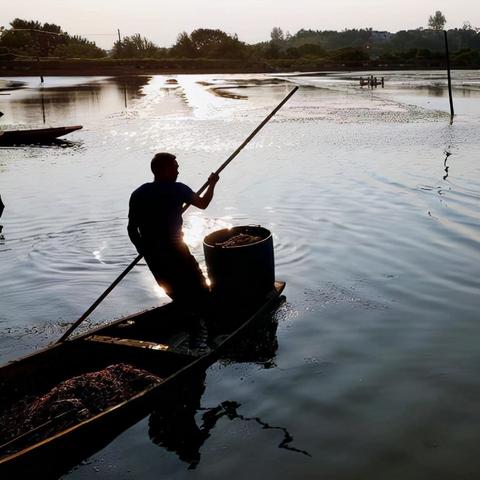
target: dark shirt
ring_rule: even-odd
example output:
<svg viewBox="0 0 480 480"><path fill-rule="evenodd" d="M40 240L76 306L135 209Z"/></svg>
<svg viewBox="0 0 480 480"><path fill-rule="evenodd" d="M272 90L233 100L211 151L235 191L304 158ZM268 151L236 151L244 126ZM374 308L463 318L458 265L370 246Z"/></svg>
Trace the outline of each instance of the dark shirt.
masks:
<svg viewBox="0 0 480 480"><path fill-rule="evenodd" d="M139 251L168 243L174 243L182 240L182 210L183 204L191 204L194 193L187 185L177 182L155 181L150 183L145 183L134 191L130 198L128 231L131 239Z"/></svg>

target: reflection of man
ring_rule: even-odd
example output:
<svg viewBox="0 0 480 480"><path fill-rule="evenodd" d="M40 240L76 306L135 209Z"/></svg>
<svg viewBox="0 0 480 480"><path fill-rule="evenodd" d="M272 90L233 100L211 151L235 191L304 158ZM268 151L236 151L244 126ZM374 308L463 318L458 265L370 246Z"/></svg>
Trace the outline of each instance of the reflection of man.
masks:
<svg viewBox="0 0 480 480"><path fill-rule="evenodd" d="M196 261L183 241L182 226L182 209L184 204L190 204L202 209L207 208L213 197L215 186L219 179L217 174L210 175L208 188L201 198L186 185L176 181L178 174L178 164L174 155L167 153L156 153L151 162L151 169L154 175L154 181L142 185L133 192L130 198L128 232L130 238L140 254L144 256L149 267L157 281L171 298L186 305L193 305L200 309L205 308L208 301L209 290L204 277Z"/></svg>

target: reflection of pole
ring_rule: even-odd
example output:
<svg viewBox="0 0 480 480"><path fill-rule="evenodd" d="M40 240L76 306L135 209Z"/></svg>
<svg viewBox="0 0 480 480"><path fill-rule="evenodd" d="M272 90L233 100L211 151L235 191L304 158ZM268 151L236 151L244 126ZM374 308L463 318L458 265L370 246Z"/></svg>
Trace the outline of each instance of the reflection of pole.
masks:
<svg viewBox="0 0 480 480"><path fill-rule="evenodd" d="M46 121L45 107L44 100L43 90L42 88L41 97L42 112L43 118L43 122L45 125Z"/></svg>
<svg viewBox="0 0 480 480"><path fill-rule="evenodd" d="M126 84L124 81L124 100L125 108L128 108L127 101L127 93Z"/></svg>
<svg viewBox="0 0 480 480"><path fill-rule="evenodd" d="M44 82L44 78L41 72L40 74L40 78L42 85ZM41 58L37 57L37 60L39 67L40 72L42 70L40 66L40 59Z"/></svg>
<svg viewBox="0 0 480 480"><path fill-rule="evenodd" d="M449 101L450 105L450 109L451 117L455 116L454 115L454 111L452 94L451 81L450 67L449 54L448 42L447 31L444 30L445 47L446 55L446 61L448 80Z"/></svg>

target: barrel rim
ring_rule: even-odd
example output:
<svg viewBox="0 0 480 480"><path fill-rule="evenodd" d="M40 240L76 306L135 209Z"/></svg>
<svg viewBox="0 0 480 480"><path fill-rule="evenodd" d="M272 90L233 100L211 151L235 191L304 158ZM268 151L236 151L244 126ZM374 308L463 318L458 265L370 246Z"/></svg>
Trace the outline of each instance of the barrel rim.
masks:
<svg viewBox="0 0 480 480"><path fill-rule="evenodd" d="M237 249L242 248L254 246L264 242L272 238L272 232L268 229L262 226L258 225L236 225L238 226L228 227L214 231L205 236L203 240L203 245L209 248L225 250ZM250 243L243 245L225 247L217 245L213 245L209 243L205 240L212 235L223 231L235 229L236 228L250 228L261 229L269 233L268 235L256 242Z"/></svg>

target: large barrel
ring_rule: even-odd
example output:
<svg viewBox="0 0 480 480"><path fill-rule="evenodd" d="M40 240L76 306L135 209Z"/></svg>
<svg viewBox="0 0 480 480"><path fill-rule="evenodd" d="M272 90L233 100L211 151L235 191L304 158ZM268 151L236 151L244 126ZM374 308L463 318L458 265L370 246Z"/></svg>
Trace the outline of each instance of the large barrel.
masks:
<svg viewBox="0 0 480 480"><path fill-rule="evenodd" d="M252 302L262 297L273 288L275 275L274 268L274 255L272 233L268 230L259 226L239 226L216 231L205 237L203 244L206 263L212 291L216 299L221 303L240 302ZM252 243L241 245L222 245L233 237L237 237L240 233L259 238Z"/></svg>

